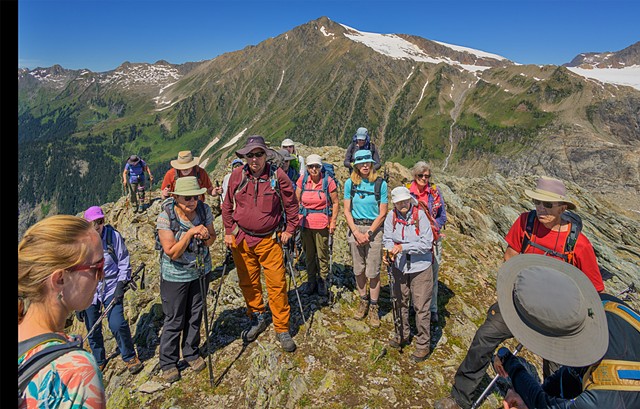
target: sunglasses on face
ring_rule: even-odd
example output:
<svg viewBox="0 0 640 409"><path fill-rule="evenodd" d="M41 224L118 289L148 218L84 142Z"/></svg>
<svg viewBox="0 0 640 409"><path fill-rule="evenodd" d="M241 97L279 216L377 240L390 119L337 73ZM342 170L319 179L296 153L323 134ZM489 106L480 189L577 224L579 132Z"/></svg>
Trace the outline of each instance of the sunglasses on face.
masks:
<svg viewBox="0 0 640 409"><path fill-rule="evenodd" d="M265 153L264 151L260 151L258 152L250 152L245 155L245 157L250 159L255 157L258 158L259 158L265 155Z"/></svg>
<svg viewBox="0 0 640 409"><path fill-rule="evenodd" d="M321 165L316 164L313 164L306 166L310 169L320 169L321 167Z"/></svg>
<svg viewBox="0 0 640 409"><path fill-rule="evenodd" d="M430 178L431 176L430 172L429 174L418 174L417 173L416 178L422 179L423 178Z"/></svg>
<svg viewBox="0 0 640 409"><path fill-rule="evenodd" d="M101 260L94 264L88 265L87 264L81 265L77 265L66 270L70 272L84 271L89 270L95 275L97 280L102 280L104 277L104 267L105 261L104 256Z"/></svg>
<svg viewBox="0 0 640 409"><path fill-rule="evenodd" d="M184 201L188 202L191 201L198 200L198 196L183 196Z"/></svg>
<svg viewBox="0 0 640 409"><path fill-rule="evenodd" d="M93 221L93 224L97 226L98 225L103 225L104 223L104 219L102 218L98 219L97 219Z"/></svg>
<svg viewBox="0 0 640 409"><path fill-rule="evenodd" d="M559 206L560 204L561 203L554 202L550 202L542 201L535 199L533 199L533 201L534 205L538 206L542 205L545 208L550 209L554 207L555 206Z"/></svg>

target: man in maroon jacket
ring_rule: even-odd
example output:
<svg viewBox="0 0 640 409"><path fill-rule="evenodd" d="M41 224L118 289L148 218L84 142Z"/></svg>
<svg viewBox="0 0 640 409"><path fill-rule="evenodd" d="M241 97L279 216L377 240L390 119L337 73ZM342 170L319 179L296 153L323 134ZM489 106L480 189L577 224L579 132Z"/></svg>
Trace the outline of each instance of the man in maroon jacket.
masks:
<svg viewBox="0 0 640 409"><path fill-rule="evenodd" d="M298 202L294 194L293 185L284 171L272 165L267 159L268 148L262 136L249 136L244 147L236 152L237 157L245 159L247 165L233 169L222 207L222 215L225 232L225 243L232 251L241 289L247 305L247 313L251 319L250 327L241 334L246 342L253 342L268 326L260 279L260 268L263 267L268 296L268 301L272 314L274 327L277 338L286 352L294 352L296 345L290 335L289 330L290 308L287 295L286 274L283 258L283 251L278 239L279 233L281 243L287 243L294 233L298 222Z"/></svg>

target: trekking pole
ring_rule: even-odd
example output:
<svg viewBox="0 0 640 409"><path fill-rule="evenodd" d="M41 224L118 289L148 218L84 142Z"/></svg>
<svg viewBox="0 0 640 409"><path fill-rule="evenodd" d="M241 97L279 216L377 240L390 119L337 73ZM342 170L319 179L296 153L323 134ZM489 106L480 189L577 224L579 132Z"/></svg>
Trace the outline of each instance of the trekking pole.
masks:
<svg viewBox="0 0 640 409"><path fill-rule="evenodd" d="M306 326L306 320L303 308L299 294L296 281L293 272L293 268L291 263L292 257L290 247L291 240L283 246L283 248L285 257L286 269L289 270L290 276L294 284L295 291L298 301L301 312L303 322Z"/></svg>
<svg viewBox="0 0 640 409"><path fill-rule="evenodd" d="M392 271L393 265L393 260L388 250L384 249L384 256L387 263L387 270L389 281L390 297L392 305L392 312L394 324L394 330L396 335L402 343L401 323L400 320L400 315L398 311L396 311L397 305L397 301L394 290L395 282Z"/></svg>
<svg viewBox="0 0 640 409"><path fill-rule="evenodd" d="M335 297L331 291L331 288L333 280L333 265L332 261L333 257L333 234L331 233L328 238L329 258L329 268L327 288L327 292L329 300L330 305L333 305Z"/></svg>
<svg viewBox="0 0 640 409"><path fill-rule="evenodd" d="M477 409L489 393L497 381L500 376L499 374L496 374L490 383L484 390L482 394L480 396L474 403L471 407L471 409ZM514 356L518 354L522 348L522 344L519 343L516 347L512 353Z"/></svg>
<svg viewBox="0 0 640 409"><path fill-rule="evenodd" d="M212 353L210 345L209 328L206 294L207 292L207 285L204 264L204 254L205 246L202 240L196 239L197 246L196 257L196 267L198 271L199 277L200 290L203 306L203 312L205 324L205 331L206 337L205 341L207 345L207 351L209 379L210 386L213 387L214 385L212 362Z"/></svg>
<svg viewBox="0 0 640 409"><path fill-rule="evenodd" d="M213 309L211 321L213 323L215 328L215 322L214 320L217 307L218 301L226 275L228 265L231 263L232 257L232 253L230 249L226 248L225 258L223 262L223 269L220 282L216 291ZM216 329L212 328L211 333Z"/></svg>
<svg viewBox="0 0 640 409"><path fill-rule="evenodd" d="M624 290L616 295L616 298L618 298L623 295L626 294L632 294L636 292L635 283L633 282L628 285L627 289Z"/></svg>
<svg viewBox="0 0 640 409"><path fill-rule="evenodd" d="M91 328L87 334L82 340L82 345L95 330L102 321L105 318L115 305L115 297L105 309L98 319ZM130 288L135 291L137 288L135 281L138 278L138 274L147 266L143 261L132 275L125 285L125 293ZM140 288L144 289L144 284L142 279L141 281ZM144 271L142 276L144 278Z"/></svg>

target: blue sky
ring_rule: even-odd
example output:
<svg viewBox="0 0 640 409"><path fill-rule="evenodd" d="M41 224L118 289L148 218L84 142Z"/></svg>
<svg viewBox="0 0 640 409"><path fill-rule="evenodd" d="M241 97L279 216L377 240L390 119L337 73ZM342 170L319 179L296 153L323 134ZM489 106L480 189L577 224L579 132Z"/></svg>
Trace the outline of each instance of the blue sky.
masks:
<svg viewBox="0 0 640 409"><path fill-rule="evenodd" d="M18 5L18 66L32 68L59 64L68 69L87 68L98 73L114 69L124 61L153 63L161 58L175 64L211 59L223 53L240 49L278 35L306 22L324 16L362 31L381 33L404 33L498 54L516 62L526 64L563 64L582 52L618 51L640 40L640 1L541 0L535 1L516 0L474 1L439 0L405 1L370 0L366 1L346 0L250 1L208 0L19 0Z"/></svg>

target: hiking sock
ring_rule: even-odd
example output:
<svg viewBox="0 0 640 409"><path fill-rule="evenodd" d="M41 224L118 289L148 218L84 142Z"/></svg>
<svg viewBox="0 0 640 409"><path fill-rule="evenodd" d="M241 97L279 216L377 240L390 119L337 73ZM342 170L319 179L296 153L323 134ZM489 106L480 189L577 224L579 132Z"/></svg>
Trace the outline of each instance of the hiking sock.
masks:
<svg viewBox="0 0 640 409"><path fill-rule="evenodd" d="M367 294L368 295L360 296L361 300L366 302L367 301L369 300L369 295Z"/></svg>

